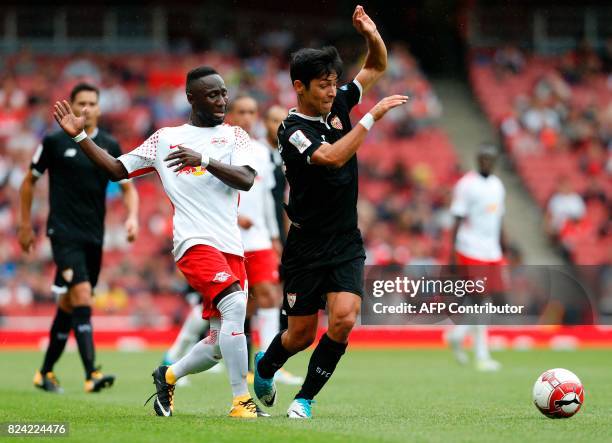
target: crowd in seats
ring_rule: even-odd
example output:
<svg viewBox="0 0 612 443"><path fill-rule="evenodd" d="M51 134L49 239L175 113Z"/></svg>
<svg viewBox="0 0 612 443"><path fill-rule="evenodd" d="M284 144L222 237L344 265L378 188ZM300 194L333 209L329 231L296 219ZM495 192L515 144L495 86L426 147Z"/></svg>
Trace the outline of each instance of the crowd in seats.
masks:
<svg viewBox="0 0 612 443"><path fill-rule="evenodd" d="M597 52L585 41L581 41L574 50L555 58L523 54L518 48L508 45L494 52L474 49L470 70L471 83L486 115L499 128L505 147L527 188L546 213L547 231L576 264L609 264L612 246L612 232L609 225L612 215L612 39L609 39L601 52Z"/></svg>
<svg viewBox="0 0 612 443"><path fill-rule="evenodd" d="M231 96L241 92L252 94L264 110L273 103L289 108L295 105L286 58L263 54L241 58L213 51L190 55L157 54L121 56L84 53L74 56L50 56L23 51L4 60L3 75L0 79L0 284L0 312L15 311L39 301L51 301L50 286L54 271L49 243L45 235L45 224L48 211L46 175L37 183L32 219L38 236L33 254L22 255L16 237L18 191L34 150L46 132L59 129L50 115L53 101L68 97L70 89L77 81L88 81L100 86L101 125L118 139L124 152L135 148L158 127L181 124L187 119L190 110L184 92L184 74L193 67L203 64L214 66L224 77ZM444 133L435 126L443 107L409 51L402 44L391 44L388 72L355 110L354 117L358 119L383 96L403 93L412 97L408 105L394 110L375 126L359 156L361 197L359 211L370 264L442 262L448 258L448 232L452 221L447 211L451 186L458 175L453 147ZM140 236L134 244L127 243L123 226L124 212L118 185L110 184L108 194L104 265L96 292L101 295L97 302L98 311L112 313L126 309L146 306L150 295L179 293L185 284L171 257L172 211L155 174L135 180L140 196ZM344 78L350 80L361 64L359 60L349 66Z"/></svg>

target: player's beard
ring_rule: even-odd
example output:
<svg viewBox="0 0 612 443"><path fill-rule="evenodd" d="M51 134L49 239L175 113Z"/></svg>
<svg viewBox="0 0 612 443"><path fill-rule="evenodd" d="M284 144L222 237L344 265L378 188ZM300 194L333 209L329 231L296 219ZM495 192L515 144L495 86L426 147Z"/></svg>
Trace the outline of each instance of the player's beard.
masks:
<svg viewBox="0 0 612 443"><path fill-rule="evenodd" d="M203 125L207 127L211 127L219 125L223 123L224 118L216 117L215 115L201 111L195 111L196 117Z"/></svg>

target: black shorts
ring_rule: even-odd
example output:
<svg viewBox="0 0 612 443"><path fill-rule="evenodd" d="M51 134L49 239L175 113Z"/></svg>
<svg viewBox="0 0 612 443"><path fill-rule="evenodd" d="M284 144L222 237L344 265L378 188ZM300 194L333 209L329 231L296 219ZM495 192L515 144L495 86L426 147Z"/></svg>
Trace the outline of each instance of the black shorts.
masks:
<svg viewBox="0 0 612 443"><path fill-rule="evenodd" d="M331 292L349 292L363 297L364 291L364 257L357 257L350 260L336 264L304 270L299 268L284 269L283 311L289 316L300 316L316 314L320 309L325 309L326 303L326 295Z"/></svg>
<svg viewBox="0 0 612 443"><path fill-rule="evenodd" d="M77 284L88 281L91 284L92 288L96 286L101 268L102 256L102 245L96 243L80 242L77 240L71 240L52 238L51 243L53 259L57 267L53 291L59 294L66 292L67 289Z"/></svg>

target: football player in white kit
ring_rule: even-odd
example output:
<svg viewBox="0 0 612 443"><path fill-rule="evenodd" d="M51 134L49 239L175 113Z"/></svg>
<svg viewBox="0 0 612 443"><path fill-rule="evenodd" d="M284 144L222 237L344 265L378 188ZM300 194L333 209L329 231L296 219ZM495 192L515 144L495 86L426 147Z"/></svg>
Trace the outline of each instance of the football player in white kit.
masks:
<svg viewBox="0 0 612 443"><path fill-rule="evenodd" d="M271 152L263 143L253 140L252 145L253 155L258 175L252 188L247 192L241 192L238 221L241 231L245 253L245 263L250 292L253 298L249 298L249 305L247 311L247 325L245 330L249 330L249 323L256 309L257 329L259 333L261 350L265 351L280 329L280 309L282 302L282 295L279 283L279 257L282 251L282 247L279 237L279 229L272 191L275 186L274 169ZM248 133L252 132L258 117L258 105L254 98L247 95L239 95L230 103L228 115L231 122ZM303 378L295 376L284 370L275 374L276 381L286 384L299 385L303 382Z"/></svg>
<svg viewBox="0 0 612 443"><path fill-rule="evenodd" d="M497 156L497 150L493 145L483 144L479 150L477 157L478 170L468 172L455 185L450 211L456 217L452 236L451 263L463 266L480 266L475 269L493 269L498 271L503 262L503 251L505 241L503 227L505 188L500 179L492 173ZM475 365L479 371L495 371L500 369L501 364L491 358L488 345L487 325L457 325L448 333L447 338L457 360L462 364L468 364L468 357L463 349L463 341L467 334L472 334L475 355ZM491 284L499 285L500 279L498 274L495 283L489 278ZM495 290L500 288L490 288Z"/></svg>
<svg viewBox="0 0 612 443"><path fill-rule="evenodd" d="M204 371L215 365L223 357L226 363L233 396L230 417L253 418L263 415L251 397L246 380L247 370L247 351L244 330L247 302L247 285L242 243L237 221L238 213L239 191L248 191L254 183L256 173L249 136L240 128L223 124L229 94L222 78L213 68L202 66L189 71L186 80L186 95L192 109L188 123L180 126L162 128L149 137L142 145L117 159L95 144L83 130L85 116L76 117L66 101L55 103L54 117L64 131L78 143L86 155L114 181L155 172L159 175L165 191L174 207L173 226L174 254L177 264L189 283L203 298L203 317L210 320L210 334L193 347L190 352L171 366L159 366L152 374L156 388L154 410L158 416L171 416L174 408L174 390L177 380L186 375Z"/></svg>

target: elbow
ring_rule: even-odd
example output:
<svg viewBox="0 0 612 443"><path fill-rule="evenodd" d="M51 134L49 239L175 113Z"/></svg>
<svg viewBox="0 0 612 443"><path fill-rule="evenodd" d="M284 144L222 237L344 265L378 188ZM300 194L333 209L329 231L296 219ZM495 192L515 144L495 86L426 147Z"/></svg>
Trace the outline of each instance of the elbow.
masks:
<svg viewBox="0 0 612 443"><path fill-rule="evenodd" d="M240 183L238 189L241 191L249 191L252 187L254 183L255 176L250 176L242 183Z"/></svg>
<svg viewBox="0 0 612 443"><path fill-rule="evenodd" d="M334 156L332 152L327 153L327 152L318 149L312 157L309 162L315 165L328 167L334 169L338 169L342 167L347 161L335 156Z"/></svg>

